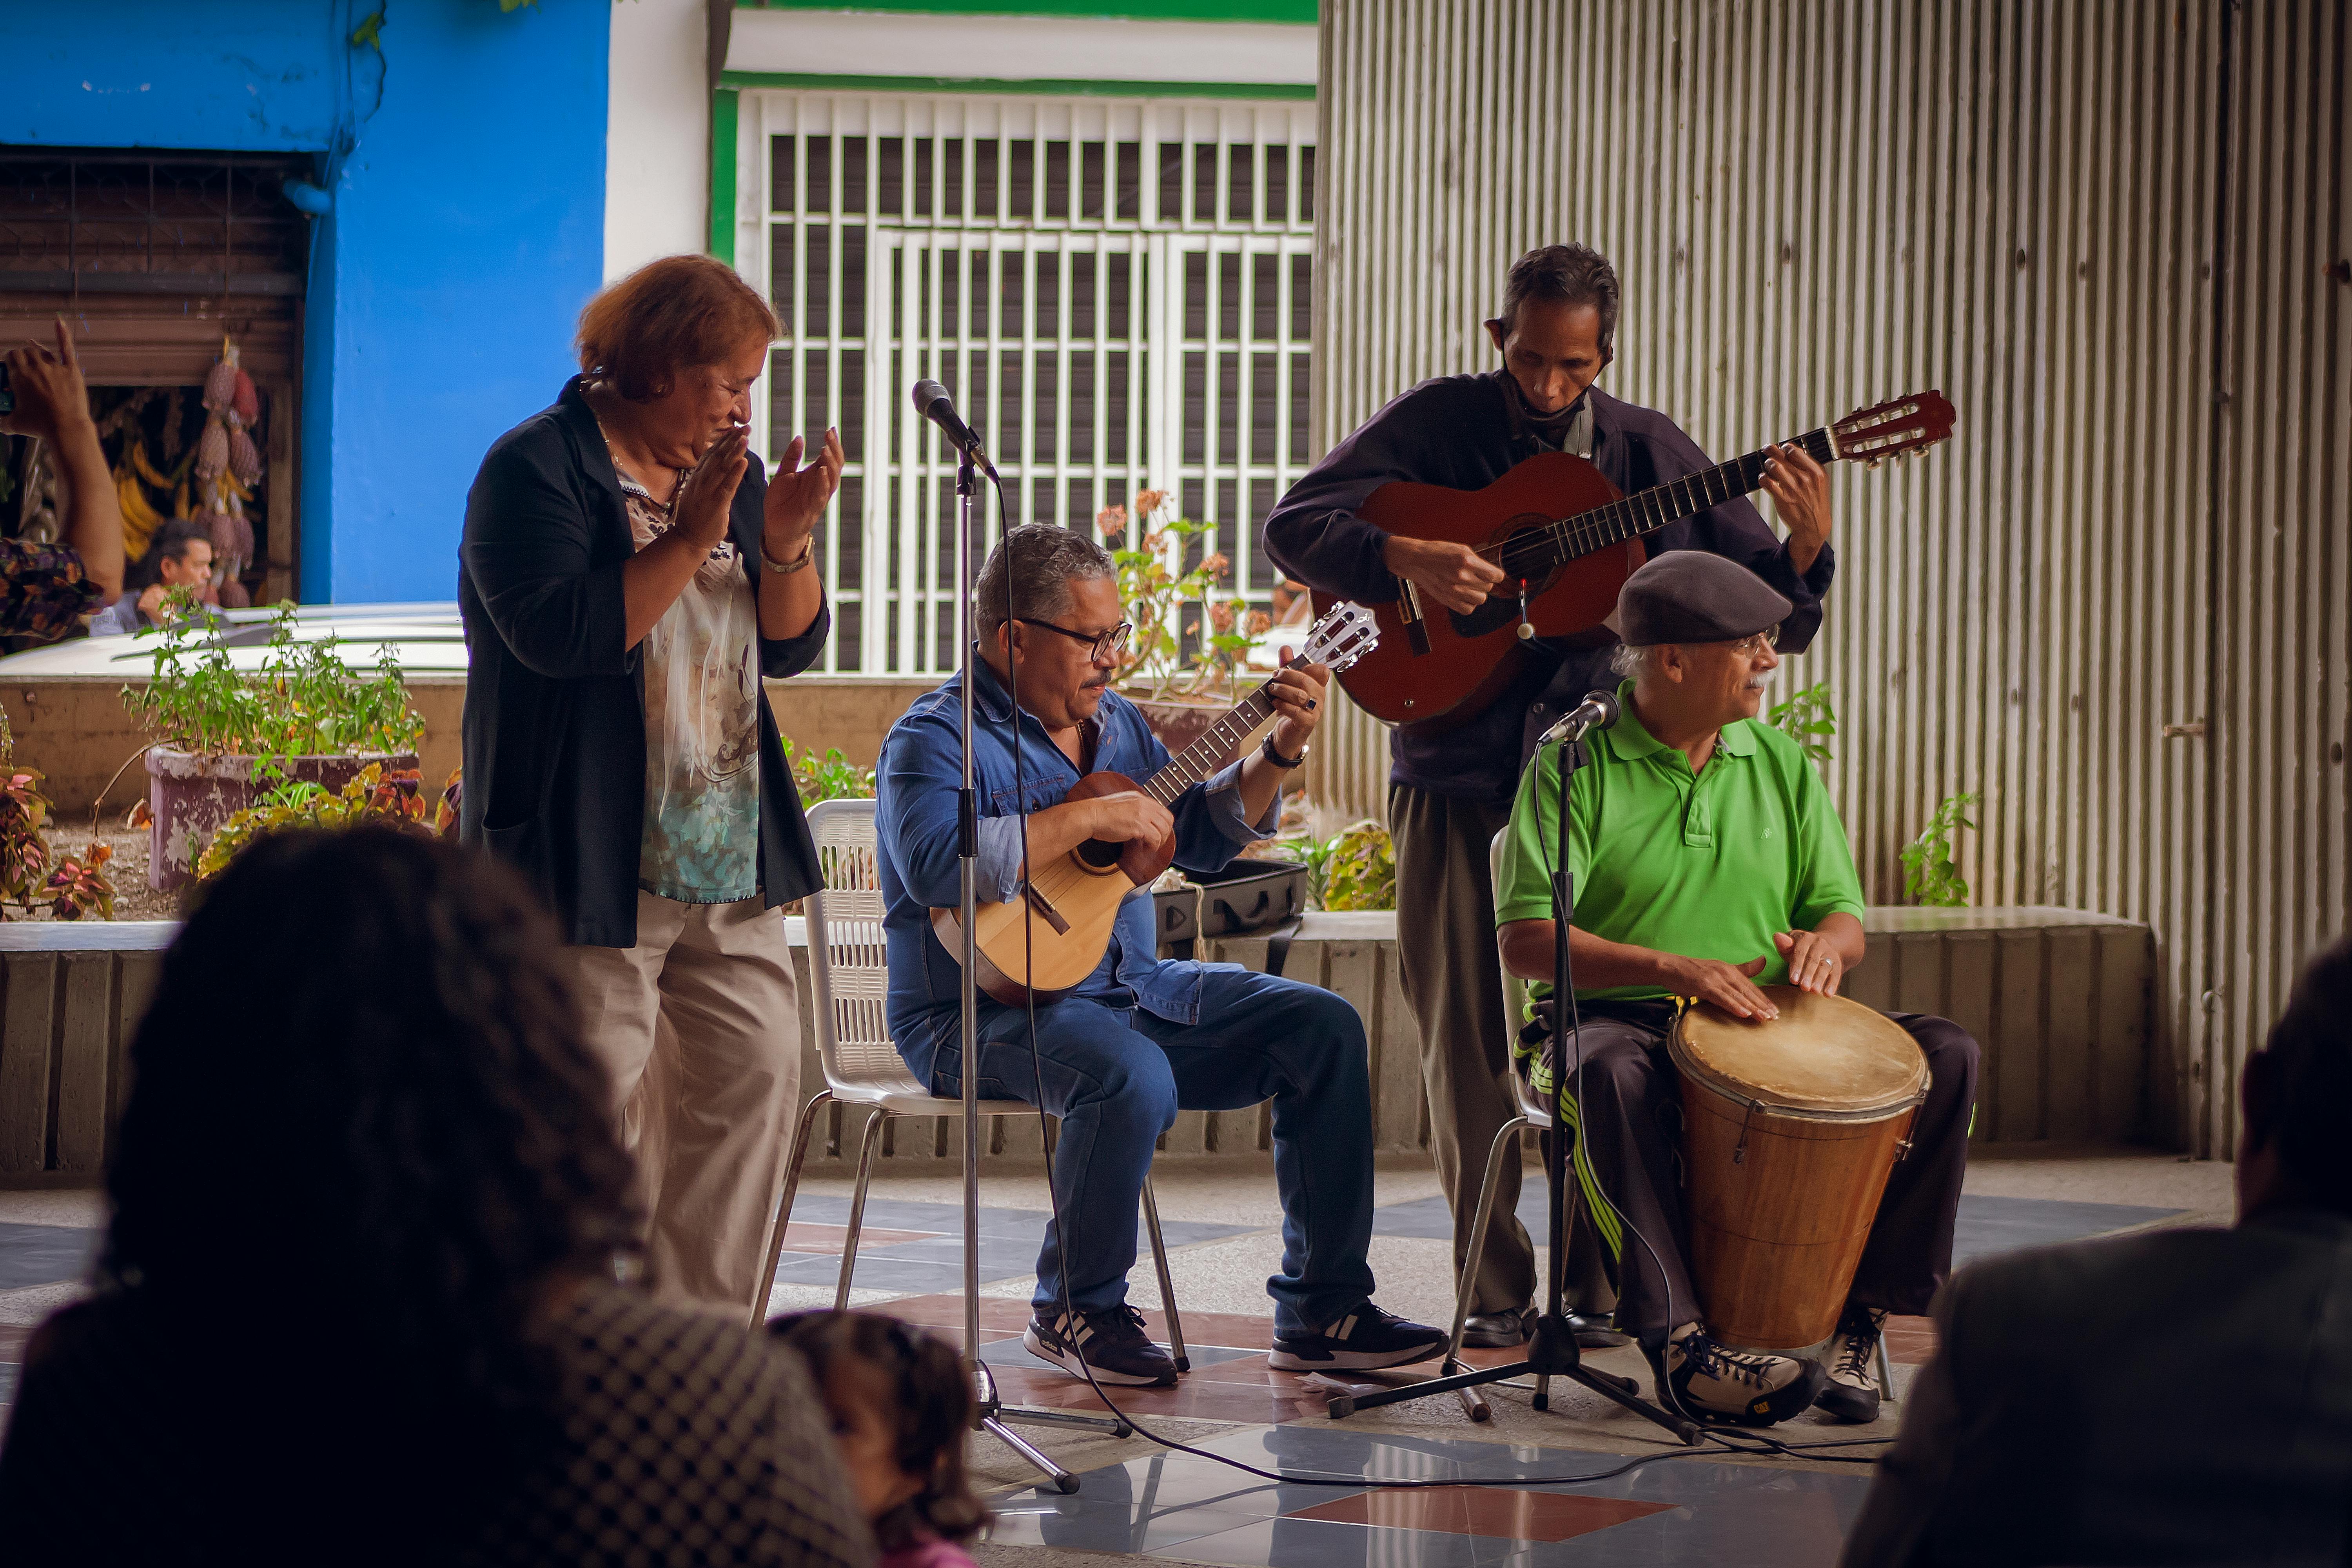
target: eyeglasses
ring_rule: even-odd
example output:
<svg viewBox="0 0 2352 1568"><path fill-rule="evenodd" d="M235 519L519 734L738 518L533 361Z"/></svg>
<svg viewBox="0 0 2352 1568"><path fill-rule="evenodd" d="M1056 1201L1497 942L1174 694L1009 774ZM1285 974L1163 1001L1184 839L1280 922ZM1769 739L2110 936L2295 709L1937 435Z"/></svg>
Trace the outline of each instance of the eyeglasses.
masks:
<svg viewBox="0 0 2352 1568"><path fill-rule="evenodd" d="M1737 657L1752 658L1767 649L1777 648L1780 628L1776 625L1758 633L1728 644L1729 650Z"/></svg>
<svg viewBox="0 0 2352 1568"><path fill-rule="evenodd" d="M1075 631L1047 621L1014 616L1018 624L1052 631L1076 641L1088 645L1090 657L1097 663L1113 663L1128 646L1132 630L1131 623L1123 622L1098 635Z"/></svg>

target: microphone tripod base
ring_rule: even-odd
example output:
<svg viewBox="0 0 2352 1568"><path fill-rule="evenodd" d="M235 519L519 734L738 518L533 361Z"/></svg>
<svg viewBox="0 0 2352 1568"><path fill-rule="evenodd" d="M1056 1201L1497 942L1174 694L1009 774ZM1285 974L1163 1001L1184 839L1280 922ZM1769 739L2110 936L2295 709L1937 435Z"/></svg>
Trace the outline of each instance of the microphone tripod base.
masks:
<svg viewBox="0 0 2352 1568"><path fill-rule="evenodd" d="M1548 1313L1538 1319L1527 1356L1521 1361L1496 1367L1471 1369L1455 1361L1445 1362L1446 1374L1398 1388L1333 1397L1328 1414L1335 1421L1359 1411L1451 1393L1467 1391L1531 1374L1542 1379L1562 1377L1580 1384L1674 1434L1685 1446L1696 1446L1703 1438L1698 1425L1640 1397L1636 1381L1583 1365L1572 1326L1562 1313ZM1549 1409L1549 1396L1539 1388L1533 1400L1534 1409ZM1485 1407L1482 1400L1471 1408L1474 1420Z"/></svg>

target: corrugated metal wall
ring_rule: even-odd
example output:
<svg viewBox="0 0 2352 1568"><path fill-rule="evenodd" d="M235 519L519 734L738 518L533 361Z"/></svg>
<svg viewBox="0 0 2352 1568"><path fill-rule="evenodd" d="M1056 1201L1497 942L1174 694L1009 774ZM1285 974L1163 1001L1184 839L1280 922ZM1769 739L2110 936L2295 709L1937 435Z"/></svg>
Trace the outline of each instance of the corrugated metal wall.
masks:
<svg viewBox="0 0 2352 1568"><path fill-rule="evenodd" d="M1959 437L1922 461L1837 478L1841 571L1823 638L1788 668L1790 683L1828 682L1843 724L1832 777L1874 900L1900 900L1898 852L1948 794L1975 789L1984 800L1959 857L1980 904L2064 904L2149 921L2159 936L2158 1061L2150 1126L2202 1153L2230 1152L2235 1066L2277 1011L2301 953L2346 926L2352 803L2346 785L2352 561L2347 422L2346 11L2337 4L1916 4L1911 1L1336 0L1326 5L1315 428L1325 445L1419 378L1492 364L1480 332L1509 261L1531 244L1581 237L1613 257L1626 289L1611 391L1667 410L1724 457L1916 386L1940 386L1960 409ZM1361 720L1336 731L1319 780L1343 809L1378 809L1377 733Z"/></svg>

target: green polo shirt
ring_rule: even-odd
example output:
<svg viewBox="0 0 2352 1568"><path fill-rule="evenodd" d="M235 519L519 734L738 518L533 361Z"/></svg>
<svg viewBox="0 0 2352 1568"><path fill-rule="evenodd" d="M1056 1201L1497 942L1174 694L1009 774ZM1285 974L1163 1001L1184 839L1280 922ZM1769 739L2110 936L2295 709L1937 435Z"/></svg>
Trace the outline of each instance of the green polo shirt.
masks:
<svg viewBox="0 0 2352 1568"><path fill-rule="evenodd" d="M1695 777L1683 752L1653 738L1634 716L1630 681L1620 687L1622 718L1587 741L1589 761L1570 784L1569 847L1576 927L1603 939L1688 956L1738 963L1767 957L1759 984L1784 983L1787 970L1771 940L1776 932L1813 928L1832 912L1864 913L1862 894L1844 830L1812 765L1795 742L1766 724L1744 720L1725 727L1706 766ZM1558 752L1549 747L1524 771L1503 845L1496 890L1496 923L1552 917L1549 879L1557 851ZM1654 985L1577 989L1579 998L1634 999L1667 994Z"/></svg>

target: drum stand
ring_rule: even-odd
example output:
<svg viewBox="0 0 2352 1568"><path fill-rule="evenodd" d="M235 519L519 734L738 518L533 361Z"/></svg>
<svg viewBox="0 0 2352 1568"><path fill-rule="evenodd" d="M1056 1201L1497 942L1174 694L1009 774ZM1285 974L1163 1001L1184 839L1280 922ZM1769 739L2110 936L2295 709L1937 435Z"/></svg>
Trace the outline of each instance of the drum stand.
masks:
<svg viewBox="0 0 2352 1568"><path fill-rule="evenodd" d="M1466 1390L1528 1375L1567 1378L1670 1431L1686 1447L1701 1442L1701 1430L1696 1423L1641 1398L1635 1381L1581 1365L1581 1352L1565 1310L1564 1293L1568 1252L1574 1219L1564 1195L1570 1152L1568 1118L1554 1114L1552 1130L1542 1139L1549 1205L1547 1305L1538 1322L1525 1359L1508 1364L1441 1376L1398 1388L1332 1398L1328 1413L1335 1420L1353 1412ZM1572 1004L1573 991L1568 934L1573 902L1567 857L1568 795L1572 774L1587 761L1580 737L1560 742L1558 809L1559 858L1551 879L1555 922L1554 997ZM1562 1082L1560 1059L1565 1012L1556 1008L1556 1026L1548 1032L1544 1050L1555 1098ZM1548 1409L1549 1394L1538 1391L1531 1401L1537 1410Z"/></svg>

